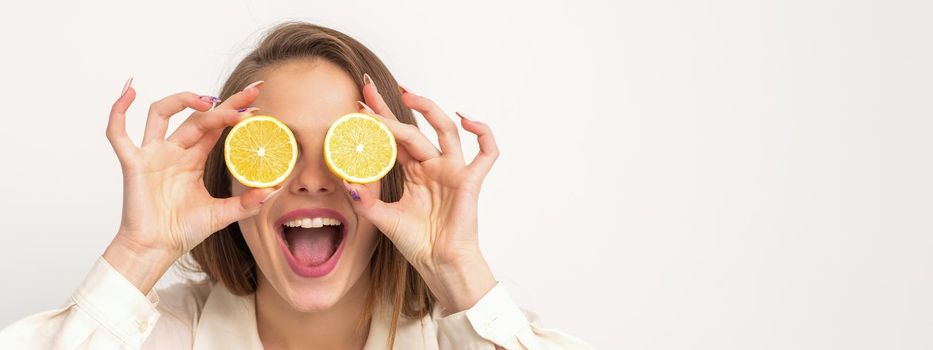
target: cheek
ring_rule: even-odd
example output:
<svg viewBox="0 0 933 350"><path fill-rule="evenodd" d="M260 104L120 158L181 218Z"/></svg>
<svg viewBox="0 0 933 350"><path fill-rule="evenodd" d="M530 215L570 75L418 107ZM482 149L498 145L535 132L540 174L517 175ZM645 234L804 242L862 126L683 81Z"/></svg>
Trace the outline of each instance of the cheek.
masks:
<svg viewBox="0 0 933 350"><path fill-rule="evenodd" d="M258 229L256 223L255 217L248 218L238 221L238 225L245 241L250 249L254 255L259 251L262 249L257 249L261 246L261 242L259 242L259 238Z"/></svg>
<svg viewBox="0 0 933 350"><path fill-rule="evenodd" d="M361 223L360 228L357 232L359 238L356 243L360 255L368 261L375 246L377 239L380 234L375 226L368 222L364 224Z"/></svg>
<svg viewBox="0 0 933 350"><path fill-rule="evenodd" d="M358 215L358 225L356 232L358 238L354 244L357 247L353 247L359 252L360 258L357 260L368 262L371 258L378 240L382 235L374 224L363 217ZM366 184L370 193L376 193L378 197L380 191L380 182Z"/></svg>
<svg viewBox="0 0 933 350"><path fill-rule="evenodd" d="M357 237L349 248L350 252L344 252L352 254L352 258L348 259L345 263L349 263L344 270L348 285L355 285L363 276L372 263L378 241L380 234L375 226L367 222L361 223L356 232Z"/></svg>

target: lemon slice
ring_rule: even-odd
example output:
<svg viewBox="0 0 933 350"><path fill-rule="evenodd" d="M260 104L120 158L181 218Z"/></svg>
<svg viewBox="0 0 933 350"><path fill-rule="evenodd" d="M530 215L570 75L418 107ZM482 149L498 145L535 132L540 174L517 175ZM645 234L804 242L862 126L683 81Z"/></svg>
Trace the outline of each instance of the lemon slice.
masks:
<svg viewBox="0 0 933 350"><path fill-rule="evenodd" d="M231 174L242 184L249 187L259 188L276 186L285 180L291 173L296 163L298 154L297 143L293 133L287 126L273 116L259 115L244 119L236 124L227 135L224 145L224 154L227 167Z"/></svg>
<svg viewBox="0 0 933 350"><path fill-rule="evenodd" d="M349 182L364 184L377 181L386 175L395 164L397 155L397 148L394 136L385 124L373 116L362 113L350 113L336 120L329 129L324 140L324 157L326 163L333 173Z"/></svg>

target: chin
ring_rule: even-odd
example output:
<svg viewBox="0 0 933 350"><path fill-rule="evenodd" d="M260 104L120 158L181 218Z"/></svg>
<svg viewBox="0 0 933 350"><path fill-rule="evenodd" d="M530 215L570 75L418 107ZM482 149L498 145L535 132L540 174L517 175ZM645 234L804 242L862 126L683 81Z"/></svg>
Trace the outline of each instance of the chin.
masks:
<svg viewBox="0 0 933 350"><path fill-rule="evenodd" d="M311 286L302 287L288 286L289 290L285 300L296 310L302 312L320 312L329 310L337 304L343 298L346 288L321 286L309 287Z"/></svg>

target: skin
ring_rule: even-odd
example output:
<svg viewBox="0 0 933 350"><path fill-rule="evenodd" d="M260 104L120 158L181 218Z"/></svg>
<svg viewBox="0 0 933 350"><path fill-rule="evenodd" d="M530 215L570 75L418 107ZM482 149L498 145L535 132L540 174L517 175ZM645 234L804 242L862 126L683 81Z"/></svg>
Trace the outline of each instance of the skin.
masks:
<svg viewBox="0 0 933 350"><path fill-rule="evenodd" d="M121 226L103 257L143 293L148 293L173 262L220 228L237 221L260 270L256 295L257 325L265 348L361 348L368 336L354 331L362 303L369 289L368 264L380 229L422 276L446 314L468 309L496 284L494 278L478 247L477 206L481 183L499 154L490 128L483 123L460 117L462 129L477 136L481 152L470 162L464 161L457 124L429 99L407 91L402 97L403 104L419 112L438 133L439 150L416 127L398 122L373 84L365 84L361 97L351 77L329 61L288 61L262 73L263 84L243 90L214 107L189 91L170 96L152 104L143 141L139 147L129 139L124 129L125 113L137 94L132 86L114 103L106 133L119 159L124 175L124 202ZM252 105L262 112L279 118L294 131L300 148L299 161L289 178L276 189L249 189L234 181L232 198L212 199L200 179L206 157L223 128L251 115L254 111L236 112ZM379 184L348 184L330 172L323 161L323 137L333 120L354 110L377 115L395 135L399 148L398 160L406 176L405 193L397 203L379 201ZM349 222L344 251L334 271L320 278L304 278L290 270L279 247L271 223L287 212L300 207L327 207L342 213ZM195 110L171 136L165 137L169 118L187 108ZM348 192L356 191L361 199L353 200Z"/></svg>

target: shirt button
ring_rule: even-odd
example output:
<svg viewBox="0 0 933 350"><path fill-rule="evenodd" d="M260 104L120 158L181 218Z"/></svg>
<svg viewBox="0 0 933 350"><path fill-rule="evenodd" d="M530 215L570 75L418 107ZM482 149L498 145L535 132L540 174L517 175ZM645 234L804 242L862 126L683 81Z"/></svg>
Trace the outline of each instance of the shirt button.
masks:
<svg viewBox="0 0 933 350"><path fill-rule="evenodd" d="M145 332L148 326L148 321L146 320L142 320L137 322L138 324L138 329L140 333Z"/></svg>

